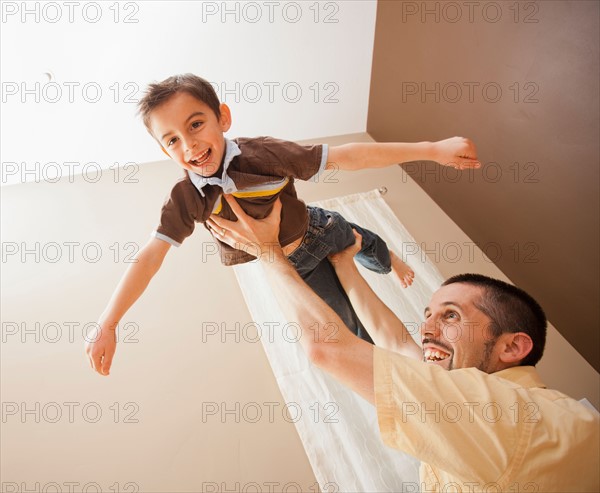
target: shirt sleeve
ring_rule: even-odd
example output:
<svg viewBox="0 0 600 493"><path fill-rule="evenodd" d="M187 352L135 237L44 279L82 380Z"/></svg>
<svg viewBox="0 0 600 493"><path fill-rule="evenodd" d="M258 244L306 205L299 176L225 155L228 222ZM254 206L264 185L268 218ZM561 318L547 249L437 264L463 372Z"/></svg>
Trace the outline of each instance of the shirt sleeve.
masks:
<svg viewBox="0 0 600 493"><path fill-rule="evenodd" d="M167 242L174 246L179 247L184 240L194 232L196 220L202 217L202 211L203 207L196 196L197 193L192 183L186 179L182 179L175 184L169 196L162 207L159 225L152 234L152 236Z"/></svg>
<svg viewBox="0 0 600 493"><path fill-rule="evenodd" d="M377 413L381 436L388 446L400 449L435 467L454 475L482 484L500 479L522 459L533 428L533 424L514 418L517 406L522 410L528 399L507 381L472 368L448 371L440 367L411 359L376 347L374 351L374 382Z"/></svg>
<svg viewBox="0 0 600 493"><path fill-rule="evenodd" d="M306 181L314 179L324 170L327 163L328 151L328 146L325 144L309 145L302 145L292 142L269 137L262 137L260 140L261 146L256 150L262 154L265 164L271 164L275 166L274 174L281 176L289 176Z"/></svg>

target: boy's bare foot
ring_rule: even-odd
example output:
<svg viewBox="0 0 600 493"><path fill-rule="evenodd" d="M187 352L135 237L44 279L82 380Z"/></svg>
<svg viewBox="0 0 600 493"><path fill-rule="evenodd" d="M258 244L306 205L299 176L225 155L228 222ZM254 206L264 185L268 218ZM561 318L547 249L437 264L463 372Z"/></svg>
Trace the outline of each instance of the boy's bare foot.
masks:
<svg viewBox="0 0 600 493"><path fill-rule="evenodd" d="M400 258L392 251L390 251L391 265L393 271L397 276L403 288L406 288L412 284L415 276L414 271Z"/></svg>

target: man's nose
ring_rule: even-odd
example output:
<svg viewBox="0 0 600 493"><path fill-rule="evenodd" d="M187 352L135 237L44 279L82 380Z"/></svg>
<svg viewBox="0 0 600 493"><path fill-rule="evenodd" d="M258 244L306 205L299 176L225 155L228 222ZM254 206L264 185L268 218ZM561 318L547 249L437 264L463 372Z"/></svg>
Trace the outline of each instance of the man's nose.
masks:
<svg viewBox="0 0 600 493"><path fill-rule="evenodd" d="M427 336L434 338L438 338L441 332L441 325L438 319L431 314L421 325L421 334L424 339Z"/></svg>

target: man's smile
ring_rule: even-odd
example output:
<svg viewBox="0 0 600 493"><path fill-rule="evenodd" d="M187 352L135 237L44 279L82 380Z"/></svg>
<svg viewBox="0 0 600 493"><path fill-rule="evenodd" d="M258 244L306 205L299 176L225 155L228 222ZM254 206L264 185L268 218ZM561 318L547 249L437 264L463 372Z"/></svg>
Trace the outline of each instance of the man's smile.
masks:
<svg viewBox="0 0 600 493"><path fill-rule="evenodd" d="M450 357L450 354L435 348L428 348L423 351L425 361L428 362L442 361Z"/></svg>

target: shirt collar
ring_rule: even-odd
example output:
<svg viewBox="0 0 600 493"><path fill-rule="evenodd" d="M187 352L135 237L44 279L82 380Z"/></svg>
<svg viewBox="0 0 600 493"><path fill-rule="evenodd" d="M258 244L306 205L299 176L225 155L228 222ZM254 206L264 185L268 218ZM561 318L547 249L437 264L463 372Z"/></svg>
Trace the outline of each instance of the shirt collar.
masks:
<svg viewBox="0 0 600 493"><path fill-rule="evenodd" d="M546 386L542 381L536 369L532 366L516 366L493 373L492 375L508 380L525 388L532 388L537 387L542 388L546 388Z"/></svg>
<svg viewBox="0 0 600 493"><path fill-rule="evenodd" d="M223 192L228 194L237 191L237 188L234 182L227 173L228 168L233 158L241 154L241 151L236 143L226 138L225 139L226 146L221 177L215 175L210 177L204 177L189 170L187 172L192 182L204 198L203 187L210 184L220 186L223 190Z"/></svg>

